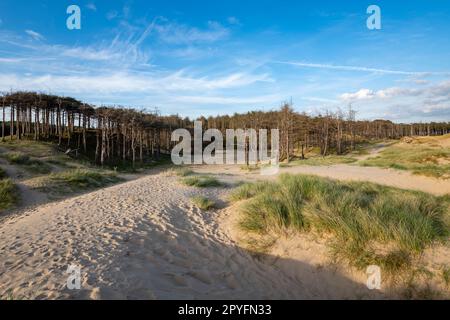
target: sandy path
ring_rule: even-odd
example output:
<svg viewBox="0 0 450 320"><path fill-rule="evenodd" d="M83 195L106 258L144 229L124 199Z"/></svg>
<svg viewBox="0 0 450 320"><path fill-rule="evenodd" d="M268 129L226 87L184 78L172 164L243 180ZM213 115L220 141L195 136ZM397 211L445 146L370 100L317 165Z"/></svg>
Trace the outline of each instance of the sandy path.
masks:
<svg viewBox="0 0 450 320"><path fill-rule="evenodd" d="M199 190L180 186L176 178L160 173L78 197L42 206L6 220L0 224L0 297L51 299L57 298L94 299L128 298L153 299L227 298L231 299L292 298L357 298L373 296L362 284L354 282L336 273L299 261L276 259L256 259L235 244L218 223L222 211L203 212L190 205L189 197L200 192L214 198L223 198L228 191L224 189ZM80 265L82 275L82 290L69 291L66 287L67 268L71 264ZM297 272L291 273L284 272L278 267L282 264ZM317 285L311 285L312 278Z"/></svg>
<svg viewBox="0 0 450 320"><path fill-rule="evenodd" d="M313 175L346 181L365 181L405 189L421 191L436 195L441 195L450 194L450 180L439 179L430 177L415 175L405 171L401 171L393 169L386 169L375 167L362 167L354 165L339 164L328 166L297 166L281 168L277 174L272 176L265 176L259 175L259 169L249 173L242 170L237 166L209 166L195 167L195 171L205 173L220 175L225 175L224 178L231 181L238 179L247 180L270 179L275 179L278 175L283 173L298 174L308 174Z"/></svg>
<svg viewBox="0 0 450 320"><path fill-rule="evenodd" d="M17 166L11 165L5 160L0 158L0 165L5 171L8 177L12 179L16 185L19 190L21 196L20 205L22 207L30 207L48 201L48 197L44 194L39 192L32 189L24 183L24 179L25 173L17 168ZM1 216L0 219L1 222Z"/></svg>

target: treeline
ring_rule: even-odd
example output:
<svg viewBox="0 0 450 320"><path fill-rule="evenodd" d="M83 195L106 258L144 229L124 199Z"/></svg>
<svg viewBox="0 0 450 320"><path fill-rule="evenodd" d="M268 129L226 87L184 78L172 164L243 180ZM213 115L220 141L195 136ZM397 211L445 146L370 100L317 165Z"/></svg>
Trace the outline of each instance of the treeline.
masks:
<svg viewBox="0 0 450 320"><path fill-rule="evenodd" d="M73 98L33 92L12 92L0 96L2 107L2 116L1 139L28 139L52 141L58 144L61 148L69 153L75 152L84 154L100 165L131 161L134 165L136 161L144 162L145 159L158 159L161 153L169 153L172 145L170 139L172 130L183 127L189 127L191 122L187 119L183 119L177 116L161 116L155 112L145 112L119 106L111 107L96 107Z"/></svg>
<svg viewBox="0 0 450 320"><path fill-rule="evenodd" d="M356 111L349 107L346 111L339 110L335 112L326 111L322 114L314 117L301 113L295 112L290 103L285 103L280 110L266 112L262 111L255 111L244 114L238 114L205 118L200 118L206 128L217 128L223 132L227 129L245 128L268 129L276 128L280 129L280 160L289 160L294 155L304 158L306 150L311 147L316 147L320 149L320 153L324 156L331 153L342 154L354 150L358 143L380 139L399 139L406 136L442 135L450 133L450 122L399 124L386 120L364 121L356 120Z"/></svg>
<svg viewBox="0 0 450 320"><path fill-rule="evenodd" d="M13 92L0 95L2 106L2 116L1 139L30 139L56 142L65 151L82 153L100 165L110 165L130 161L134 165L136 161L144 162L148 159L158 159L162 153L168 154L176 142L171 142L171 132L178 128L193 129L193 122L188 118L182 118L177 115L162 116L155 112L146 112L120 106L108 107L96 107L73 98L34 92ZM397 139L407 136L441 135L450 133L450 122L432 123L398 124L385 120L366 121L356 120L356 112L350 108L345 111L328 112L314 117L294 111L291 105L286 103L279 110L267 111L256 111L240 114L204 118L200 118L205 129L214 128L221 130L225 134L226 129L276 129L280 129L280 155L282 160L288 160L296 154L304 158L305 150L311 147L317 147L324 156L331 153L342 154L355 149L357 144L365 141L377 139Z"/></svg>

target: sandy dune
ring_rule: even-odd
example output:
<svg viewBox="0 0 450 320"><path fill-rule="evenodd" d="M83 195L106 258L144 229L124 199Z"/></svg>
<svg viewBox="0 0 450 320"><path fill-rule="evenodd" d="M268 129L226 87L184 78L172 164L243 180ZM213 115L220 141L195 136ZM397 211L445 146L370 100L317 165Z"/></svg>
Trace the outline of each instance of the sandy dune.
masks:
<svg viewBox="0 0 450 320"><path fill-rule="evenodd" d="M380 297L377 293L369 290L363 285L335 272L309 262L278 257L256 258L236 245L221 222L225 211L202 212L191 205L189 199L193 195L200 192L218 200L223 199L228 191L224 189L197 190L179 185L176 178L164 173L156 173L140 179L60 202L41 206L18 216L13 216L0 224L0 296L18 299L29 298L48 299L61 298L84 299L157 299L228 298L232 299L289 298L357 298ZM69 291L66 287L67 268L69 264L80 265L82 275L82 289Z"/></svg>
<svg viewBox="0 0 450 320"><path fill-rule="evenodd" d="M405 189L421 191L436 195L441 195L450 194L450 180L439 179L430 177L415 175L405 171L401 171L393 169L386 169L375 167L364 167L353 165L338 164L329 166L299 166L280 168L278 174L271 176L261 176L258 170L247 173L243 172L238 166L210 166L194 167L197 172L219 175L225 175L224 178L231 181L237 179L248 180L271 179L276 179L278 175L283 173L298 174L307 174L330 178L345 181L365 181Z"/></svg>

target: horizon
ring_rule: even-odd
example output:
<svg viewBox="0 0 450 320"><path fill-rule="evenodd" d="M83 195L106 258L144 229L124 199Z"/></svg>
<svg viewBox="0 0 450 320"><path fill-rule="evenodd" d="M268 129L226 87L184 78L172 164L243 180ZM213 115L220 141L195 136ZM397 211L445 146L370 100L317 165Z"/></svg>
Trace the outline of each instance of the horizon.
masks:
<svg viewBox="0 0 450 320"><path fill-rule="evenodd" d="M207 1L159 3L148 4L143 1L119 1L112 3L105 1L44 1L37 3L3 1L0 5L0 91L19 90L41 91L68 96L97 105L121 105L149 109L158 108L163 115L177 114L191 118L243 113L256 110L267 111L277 109L283 102L293 100L295 112L304 112L312 116L325 110L346 109L350 103L360 119L368 120L385 119L396 123L445 122L450 120L450 62L447 56L450 48L449 31L450 4L446 3L410 1L404 4L381 1L354 1L342 3L323 1L314 4L262 1L216 3L210 7ZM77 4L81 10L81 30L70 30L66 28L67 6ZM366 7L376 3L381 9L381 30L368 30Z"/></svg>

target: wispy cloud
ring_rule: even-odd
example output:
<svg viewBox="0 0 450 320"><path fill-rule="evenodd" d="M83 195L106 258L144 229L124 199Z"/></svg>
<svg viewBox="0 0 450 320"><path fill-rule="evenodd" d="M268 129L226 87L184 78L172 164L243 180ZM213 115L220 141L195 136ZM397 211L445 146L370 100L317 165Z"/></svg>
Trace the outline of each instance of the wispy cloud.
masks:
<svg viewBox="0 0 450 320"><path fill-rule="evenodd" d="M0 90L6 90L10 88L21 90L48 90L48 87L57 92L86 93L88 94L93 92L110 94L119 93L154 93L173 92L178 93L191 91L192 92L200 92L204 94L216 90L244 87L262 81L270 81L267 75L239 74L231 74L220 77L196 77L187 74L182 70L165 75L160 73L140 73L120 72L98 75L57 75L49 74L26 77L21 77L15 74L0 74Z"/></svg>
<svg viewBox="0 0 450 320"><path fill-rule="evenodd" d="M247 97L235 96L230 97L226 96L203 96L178 96L173 99L173 101L181 103L190 104L218 105L241 105L252 106L259 104L266 105L275 103L279 102L283 98L278 95L267 95Z"/></svg>
<svg viewBox="0 0 450 320"><path fill-rule="evenodd" d="M114 10L111 10L113 11L109 11L106 15L106 17L108 20L112 20L116 18L117 16L118 18L118 12Z"/></svg>
<svg viewBox="0 0 450 320"><path fill-rule="evenodd" d="M95 4L93 3L89 3L86 5L86 9L87 8L92 11L97 11L97 8Z"/></svg>
<svg viewBox="0 0 450 320"><path fill-rule="evenodd" d="M154 26L161 40L167 43L174 44L186 44L206 42L214 42L229 36L230 31L218 22L214 21L209 21L206 28L202 29L181 24L175 23L161 23Z"/></svg>
<svg viewBox="0 0 450 320"><path fill-rule="evenodd" d="M237 18L233 16L231 16L227 18L227 22L231 25L240 26L241 24L240 20Z"/></svg>
<svg viewBox="0 0 450 320"><path fill-rule="evenodd" d="M335 70L346 71L365 72L383 74L401 75L414 76L420 76L434 74L446 75L446 74L450 75L450 72L426 72L406 71L376 68L367 67L359 66L335 65L331 64L307 63L301 62L276 61L275 63L291 65L299 67L321 69Z"/></svg>
<svg viewBox="0 0 450 320"><path fill-rule="evenodd" d="M35 40L40 41L45 40L45 37L39 33L35 31L31 30L25 30L26 35L27 34Z"/></svg>

